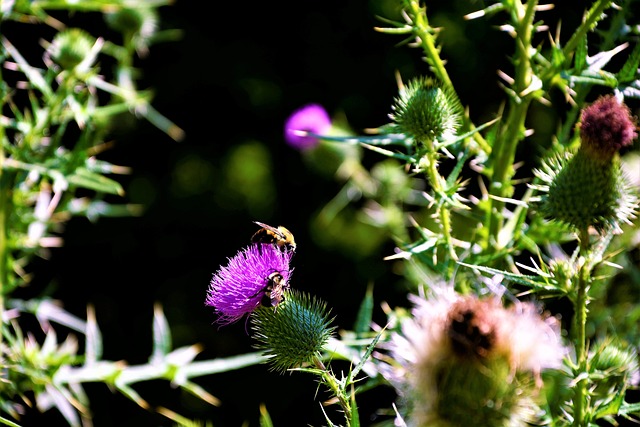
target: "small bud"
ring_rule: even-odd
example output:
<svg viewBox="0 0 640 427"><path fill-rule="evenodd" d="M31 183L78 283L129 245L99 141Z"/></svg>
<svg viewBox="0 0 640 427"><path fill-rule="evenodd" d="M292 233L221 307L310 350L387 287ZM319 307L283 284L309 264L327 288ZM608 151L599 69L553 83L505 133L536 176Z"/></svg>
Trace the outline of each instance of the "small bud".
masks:
<svg viewBox="0 0 640 427"><path fill-rule="evenodd" d="M462 108L457 98L453 92L430 78L418 78L409 82L406 88L402 88L399 97L395 99L395 103L392 107L393 112L388 116L394 121L398 131L407 135L424 144L429 144L437 139L445 140L454 137L460 125Z"/></svg>
<svg viewBox="0 0 640 427"><path fill-rule="evenodd" d="M595 384L592 394L607 398L622 393L629 387L638 385L640 371L637 352L632 347L621 343L612 342L611 340L604 340L597 345L590 355L589 368L591 373L591 377Z"/></svg>
<svg viewBox="0 0 640 427"><path fill-rule="evenodd" d="M294 291L289 291L284 294L284 299L275 311L265 307L260 308L253 312L251 316L252 330L257 341L256 348L263 351L266 356L270 356L269 362L273 370L281 372L307 364L317 358L333 332L335 328L329 326L331 322L325 303L305 294Z"/></svg>
<svg viewBox="0 0 640 427"><path fill-rule="evenodd" d="M110 28L122 33L137 34L144 40L148 40L156 31L158 27L158 15L156 10L150 7L139 6L141 7L123 7L114 12L105 14L105 21Z"/></svg>
<svg viewBox="0 0 640 427"><path fill-rule="evenodd" d="M96 40L90 34L83 30L78 28L72 28L60 32L56 35L48 49L51 58L64 70L72 70L79 64L89 55Z"/></svg>

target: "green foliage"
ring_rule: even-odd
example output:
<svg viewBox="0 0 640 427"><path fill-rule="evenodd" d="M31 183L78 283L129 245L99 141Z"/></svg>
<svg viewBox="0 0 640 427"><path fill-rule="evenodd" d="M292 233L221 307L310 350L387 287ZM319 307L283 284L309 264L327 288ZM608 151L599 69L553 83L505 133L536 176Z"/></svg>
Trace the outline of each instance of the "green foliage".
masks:
<svg viewBox="0 0 640 427"><path fill-rule="evenodd" d="M85 425L91 418L90 403L82 385L87 382L101 382L148 410L150 406L131 385L144 381L163 378L211 405L219 405L218 400L190 379L208 372L257 363L263 359L259 355L245 356L240 360L214 361L223 365L199 365L192 361L201 350L196 345L173 350L168 325L160 308L156 308L154 323L154 351L149 363L131 366L115 361L104 360L102 338L91 308L86 322L70 314L47 297L23 301L11 297L15 288L29 286L30 277L24 270L37 256L46 256L48 248L62 245L61 228L72 216L82 216L94 221L103 216L131 216L141 214L141 207L121 202L124 191L116 176L129 173L129 168L109 163L99 158L118 129L122 129L128 114L144 117L174 140L183 138L183 131L154 109L150 92L138 89L137 72L132 63L157 40L175 38L174 30L162 31L157 26L157 8L166 6L167 2L82 1L84 2L3 2L1 18L2 30L1 44L0 105L2 111L0 126L0 311L3 315L1 354L3 377L0 387L0 423L18 426L21 416L31 407L43 411L57 409L71 426ZM67 27L60 19L72 15L90 26L93 19L104 19L115 31L112 39L90 34L89 29ZM40 46L23 42L25 32L39 33L46 38ZM23 331L23 324L33 325L32 313L44 332L43 339L34 331ZM77 337L70 333L59 343L58 328L82 335L85 349L79 348ZM34 52L42 61L31 63Z"/></svg>

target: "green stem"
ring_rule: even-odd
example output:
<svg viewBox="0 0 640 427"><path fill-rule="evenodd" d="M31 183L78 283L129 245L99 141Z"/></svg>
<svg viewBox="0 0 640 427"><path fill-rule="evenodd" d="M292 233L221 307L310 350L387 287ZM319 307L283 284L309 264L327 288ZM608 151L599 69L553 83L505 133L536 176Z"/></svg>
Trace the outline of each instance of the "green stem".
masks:
<svg viewBox="0 0 640 427"><path fill-rule="evenodd" d="M7 228L10 206L11 180L9 176L10 172L4 169L5 158L6 159L4 150L6 135L4 126L0 123L0 326L2 326L2 321L4 310L4 296L7 287L10 274L8 270L10 251L8 247L8 226ZM4 96L0 96L0 111L4 110ZM3 83L2 73L0 75L0 83ZM2 336L0 333L0 344L2 341Z"/></svg>
<svg viewBox="0 0 640 427"><path fill-rule="evenodd" d="M446 69L444 61L440 58L440 51L436 45L436 38L437 30L432 29L429 25L428 19L426 11L426 7L421 7L418 0L405 0L405 5L408 11L409 16L412 16L413 24L412 32L420 42L426 60L430 66L432 71L445 87L451 88L451 93L455 96L457 101L460 102L451 80ZM479 132L472 136L478 147L486 153L490 153L491 149L486 141ZM475 125L467 118L464 119L463 132L467 132L474 129Z"/></svg>
<svg viewBox="0 0 640 427"><path fill-rule="evenodd" d="M587 373L587 346L586 329L588 297L588 285L590 274L590 264L585 261L580 266L578 274L577 292L575 303L575 318L574 322L575 333L574 337L575 341L576 355L578 374L581 378L576 385L573 401L574 418L573 427L583 427L586 410L588 405L587 398L588 378L581 374ZM589 248L589 235L587 230L581 230L580 235L580 245L581 259L583 259Z"/></svg>
<svg viewBox="0 0 640 427"><path fill-rule="evenodd" d="M505 205L504 198L509 198L512 194L512 186L510 181L514 171L513 167L517 145L522 138L526 118L530 100L521 99L519 103L514 103L510 110L504 132L501 137L497 139L492 152L495 159L493 172L491 182L489 189L489 194L495 198L489 197L490 208L487 213L488 217L489 230L487 237L487 248L491 248L497 241L499 233L502 228L504 223L503 210Z"/></svg>
<svg viewBox="0 0 640 427"><path fill-rule="evenodd" d="M511 196L512 192L511 178L514 173L513 167L517 145L524 138L525 122L529 106L534 96L532 92L527 91L531 84L533 77L530 59L531 39L534 29L533 23L537 1L528 1L525 8L520 1L514 1L513 5L512 18L516 32L515 74L513 88L513 95L510 100L510 110L503 131L496 140L491 153L493 170L489 192L492 197L489 198L490 207L487 213L487 222L489 226L485 248L490 249L496 241L504 223L503 211L505 204L503 199Z"/></svg>
<svg viewBox="0 0 640 427"><path fill-rule="evenodd" d="M604 11L610 7L613 2L612 0L599 0L594 4L586 15L582 23L573 34L569 41L564 45L563 51L566 61L570 61L577 46L580 42L586 38L588 33L591 32L598 22L605 16Z"/></svg>
<svg viewBox="0 0 640 427"><path fill-rule="evenodd" d="M435 38L431 32L426 13L426 7L421 7L418 0L408 0L404 2L409 11L410 16L412 16L414 25L413 32L420 41L427 60L433 72L442 83L449 88L454 88L449 77L443 62L439 55L439 50L436 46L435 42Z"/></svg>
<svg viewBox="0 0 640 427"><path fill-rule="evenodd" d="M437 208L439 219L440 230L442 234L449 253L450 259L455 261L458 259L454 249L452 236L451 233L451 226L450 211L448 208L446 200L442 200L445 196L443 184L442 185L443 179L439 173L437 168L438 160L438 153L430 150L426 155L428 163L426 171L428 179L434 191L434 195L437 199Z"/></svg>
<svg viewBox="0 0 640 427"><path fill-rule="evenodd" d="M316 357L313 362L322 373L321 375L324 382L337 399L345 415L346 427L350 427L352 418L352 411L350 401L344 393L340 386L340 384L333 375L330 370L328 370L320 359Z"/></svg>

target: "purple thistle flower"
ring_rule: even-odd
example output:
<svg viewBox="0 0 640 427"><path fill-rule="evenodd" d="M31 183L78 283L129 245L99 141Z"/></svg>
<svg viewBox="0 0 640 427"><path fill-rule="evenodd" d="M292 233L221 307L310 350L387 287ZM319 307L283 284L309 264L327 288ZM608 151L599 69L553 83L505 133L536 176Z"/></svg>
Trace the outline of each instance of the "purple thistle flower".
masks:
<svg viewBox="0 0 640 427"><path fill-rule="evenodd" d="M318 144L319 140L315 137L298 135L295 131L305 131L317 134L322 134L331 128L331 119L325 109L320 104L307 104L293 112L285 122L285 141L292 147L300 150L304 150L312 148Z"/></svg>
<svg viewBox="0 0 640 427"><path fill-rule="evenodd" d="M280 274L284 283L288 283L292 272L289 265L294 251L281 251L275 245L258 243L249 246L241 250L214 274L207 292L205 305L213 307L218 318L217 323L221 325L227 325L236 321L255 310L260 304L265 293L265 289L269 283L269 276L274 273Z"/></svg>
<svg viewBox="0 0 640 427"><path fill-rule="evenodd" d="M611 95L600 96L594 103L582 109L581 115L580 134L582 142L597 159L603 157L608 161L614 153L627 146L631 145L637 136L635 118L631 116L630 109Z"/></svg>

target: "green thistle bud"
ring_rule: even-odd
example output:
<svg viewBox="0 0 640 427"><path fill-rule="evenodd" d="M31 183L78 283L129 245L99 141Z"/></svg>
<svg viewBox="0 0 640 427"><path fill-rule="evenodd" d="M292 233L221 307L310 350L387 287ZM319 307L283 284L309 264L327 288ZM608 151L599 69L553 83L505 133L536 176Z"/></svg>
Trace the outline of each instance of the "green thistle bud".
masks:
<svg viewBox="0 0 640 427"><path fill-rule="evenodd" d="M561 221L583 231L593 226L599 233L610 231L619 232L621 223L628 223L635 215L637 200L621 169L618 150L630 144L636 136L634 124L627 107L621 104L614 97L603 97L582 111L580 129L581 145L575 154L570 152L546 160L540 170L534 170L535 175L545 184L535 187L544 192L540 199L540 210L548 218Z"/></svg>
<svg viewBox="0 0 640 427"><path fill-rule="evenodd" d="M606 397L610 397L617 393L621 393L630 386L637 385L639 377L639 371L638 356L636 352L632 347L611 341L612 340L606 340L599 343L590 356L590 367L591 377L594 381L596 386L592 394Z"/></svg>
<svg viewBox="0 0 640 427"><path fill-rule="evenodd" d="M266 356L270 356L269 362L273 370L281 372L304 365L311 362L319 356L322 349L335 329L334 327L329 327L331 320L325 304L306 294L293 291L286 291L284 301L279 304L277 310L267 307L261 307L254 311L251 316L252 330L257 341L256 348L263 351Z"/></svg>
<svg viewBox="0 0 640 427"><path fill-rule="evenodd" d="M48 49L48 51L52 59L65 70L72 70L78 65L89 55L96 40L84 30L77 28L73 28L57 33Z"/></svg>
<svg viewBox="0 0 640 427"><path fill-rule="evenodd" d="M429 144L437 139L445 140L454 137L460 125L461 120L462 106L453 91L430 78L422 78L413 79L407 86L401 89L399 97L395 99L395 103L392 107L393 113L388 116L394 121L398 131L407 135L424 144Z"/></svg>
<svg viewBox="0 0 640 427"><path fill-rule="evenodd" d="M105 14L105 20L107 24L111 28L122 33L133 34L139 34L142 39L146 40L154 34L158 26L158 15L155 9L148 7L124 7L112 13Z"/></svg>

